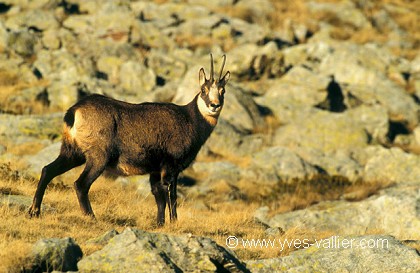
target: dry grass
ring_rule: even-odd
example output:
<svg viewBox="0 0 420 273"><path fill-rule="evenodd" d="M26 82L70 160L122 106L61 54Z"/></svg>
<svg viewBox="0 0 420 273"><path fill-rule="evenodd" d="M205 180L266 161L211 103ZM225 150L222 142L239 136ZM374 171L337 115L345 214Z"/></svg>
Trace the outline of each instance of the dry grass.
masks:
<svg viewBox="0 0 420 273"><path fill-rule="evenodd" d="M339 198L343 193L356 192L357 199L364 198L382 187L378 184L373 187L355 186L330 181L324 186L318 185L321 181L301 183L294 187L281 185L273 192L271 188L244 182L239 185L248 198L231 201L225 199L233 190L225 182L215 183L211 194L204 196L187 195L179 200L179 221L168 224L161 228L156 227L155 222L156 207L152 195L145 197L139 195L134 184L122 185L110 179L101 177L93 184L90 196L97 219L95 220L81 215L72 185L81 169L79 168L55 179L49 186L43 202L48 208L39 219L27 219L27 207L0 206L0 258L1 262L0 271L19 271L25 263L25 257L28 253L32 244L41 238L62 237L73 237L81 246L86 256L100 248L98 246L86 244L86 240L97 237L112 228L120 231L129 226L153 232L163 232L171 234L189 234L210 237L224 247L227 236L232 235L246 239L266 239L273 238L265 234L265 228L254 220L254 212L259 206L266 205L272 208L271 214L307 207L316 202ZM31 178L22 176L9 165L2 165L0 172L0 194L19 194L31 198L35 190L37 181ZM256 259L283 256L295 249L287 247L282 251L269 248L238 248L234 250L241 259ZM296 227L279 234L277 239L296 238L308 238L312 240L324 238L335 235L328 231L318 233ZM186 193L186 187L179 190Z"/></svg>

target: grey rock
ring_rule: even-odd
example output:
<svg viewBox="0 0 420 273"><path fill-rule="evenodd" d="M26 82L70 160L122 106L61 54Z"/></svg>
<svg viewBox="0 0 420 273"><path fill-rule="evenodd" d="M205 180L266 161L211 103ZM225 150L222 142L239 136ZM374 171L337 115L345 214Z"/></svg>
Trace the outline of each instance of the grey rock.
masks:
<svg viewBox="0 0 420 273"><path fill-rule="evenodd" d="M214 15L210 15L202 17L192 18L188 20L176 27L171 29L180 37L211 37L211 31L212 27L218 24L222 19L221 15L217 14L212 14ZM183 39L184 45L186 47L189 43L189 39Z"/></svg>
<svg viewBox="0 0 420 273"><path fill-rule="evenodd" d="M403 29L399 25L393 18L393 16L390 16L389 12L393 13L396 10L392 10L392 8L388 8L389 11L382 9L377 11L373 13L371 19L374 26L380 31L386 31L388 34L389 40L384 43L391 48L409 48L413 46L413 44L409 34ZM400 12L402 11L397 11L401 15L408 11Z"/></svg>
<svg viewBox="0 0 420 273"><path fill-rule="evenodd" d="M369 27L370 25L369 21L364 15L360 9L356 7L355 3L351 1L344 1L336 3L318 3L314 1L309 1L307 7L312 13L327 12L331 14L331 15L343 24L347 24L353 26L357 28Z"/></svg>
<svg viewBox="0 0 420 273"><path fill-rule="evenodd" d="M163 31L167 28L174 25L178 25L180 22L179 14L184 10L188 10L192 6L187 5L183 5L180 3L174 3L170 2L159 5L155 3L151 2L138 1L130 4L132 9L135 14L141 14L144 21L152 23L154 26ZM205 16L209 14L209 12L207 9L203 8L206 12L201 15Z"/></svg>
<svg viewBox="0 0 420 273"><path fill-rule="evenodd" d="M417 54L415 58L411 61L410 69L411 73L420 73L420 54Z"/></svg>
<svg viewBox="0 0 420 273"><path fill-rule="evenodd" d="M156 83L156 76L154 72L150 69L138 62L133 61L129 61L122 64L120 68L120 79L121 87L129 93L137 95L141 97L140 95L148 92L152 90Z"/></svg>
<svg viewBox="0 0 420 273"><path fill-rule="evenodd" d="M282 123L288 123L293 121L298 114L299 116L304 109L309 109L323 101L327 97L326 87L328 86L329 78L327 77L318 75L308 69L301 66L294 66L289 72L279 79L272 80L269 87L264 96L258 98L257 102L269 108L280 121Z"/></svg>
<svg viewBox="0 0 420 273"><path fill-rule="evenodd" d="M346 114L350 120L352 120L365 129L371 139L369 144L380 143L385 143L388 141L389 123L389 115L387 109L381 105L377 104L373 104L371 105L361 105L349 110Z"/></svg>
<svg viewBox="0 0 420 273"><path fill-rule="evenodd" d="M180 82L178 86L177 91L173 100L173 103L180 104L186 104L190 102L193 96L199 93L200 89L198 78L199 71L202 66L198 65L194 65L188 69L183 78ZM208 66L205 67L206 77L210 77L209 76L210 71ZM210 59L207 59L206 62L201 62L208 64ZM227 88L228 91L228 87Z"/></svg>
<svg viewBox="0 0 420 273"><path fill-rule="evenodd" d="M256 24L249 23L241 19L235 18L230 18L230 23L234 32L242 34L233 37L235 41L239 44L244 44L248 43L257 44L262 41L263 41L264 37L267 37L269 33L269 29L263 26Z"/></svg>
<svg viewBox="0 0 420 273"><path fill-rule="evenodd" d="M48 99L50 103L50 108L61 111L65 111L73 105L79 100L79 90L77 84L70 84L62 82L53 82L47 89L48 95Z"/></svg>
<svg viewBox="0 0 420 273"><path fill-rule="evenodd" d="M209 272L218 272L221 270L232 272L249 272L243 264L238 260L234 254L226 250L210 239L185 235L183 236L175 236L158 233L151 233L130 228L126 228L121 234L116 236L102 249L83 259L77 264L80 271L85 272L154 272L158 271L173 272L183 271L192 272L204 271Z"/></svg>
<svg viewBox="0 0 420 273"><path fill-rule="evenodd" d="M39 71L43 78L47 79L53 82L58 82L69 85L82 81L89 77L93 75L94 71L93 67L93 63L89 60L79 59L65 48L60 49L52 51L44 50L40 51L37 55L37 59L34 63L34 67Z"/></svg>
<svg viewBox="0 0 420 273"><path fill-rule="evenodd" d="M49 50L55 50L59 49L62 44L60 37L59 38L60 33L58 29L49 29L45 31L44 30L43 35L41 40L43 45L43 46Z"/></svg>
<svg viewBox="0 0 420 273"><path fill-rule="evenodd" d="M152 48L157 49L161 49L170 50L176 47L175 41L166 35L162 30L158 28L154 22L141 22L135 21L132 26L131 31L130 42L136 44L134 43L140 44L143 46Z"/></svg>
<svg viewBox="0 0 420 273"><path fill-rule="evenodd" d="M362 178L364 173L364 169L362 165L356 160L352 157L353 155L351 151L337 150L339 151L328 153L324 153L319 150L302 147L300 148L293 150L307 162L313 166L315 166L330 176L339 176L347 178L349 181L354 182L358 181Z"/></svg>
<svg viewBox="0 0 420 273"><path fill-rule="evenodd" d="M99 72L106 74L107 78L107 81L111 83L112 84L119 84L120 80L120 72L121 66L124 62L125 61L121 58L116 56L107 56L103 55L98 58L96 65Z"/></svg>
<svg viewBox="0 0 420 273"><path fill-rule="evenodd" d="M235 1L233 0L218 0L210 2L203 0L188 0L188 3L196 5L203 5L212 8L214 8L222 6L231 6L233 5Z"/></svg>
<svg viewBox="0 0 420 273"><path fill-rule="evenodd" d="M292 149L302 147L321 150L325 153L330 152L353 149L357 147L365 147L368 145L369 137L362 123L348 115L346 112L342 113L332 113L325 111L320 111L316 109L303 109L293 120L291 123L279 127L275 133L274 144L281 146L288 147Z"/></svg>
<svg viewBox="0 0 420 273"><path fill-rule="evenodd" d="M59 23L54 15L53 10L43 10L31 9L29 10L20 12L10 17L6 20L5 25L10 29L16 31L27 28L34 28L43 31L48 29L59 28Z"/></svg>
<svg viewBox="0 0 420 273"><path fill-rule="evenodd" d="M0 194L0 205L4 206L13 207L17 207L19 210L24 211L30 206L32 202L32 198L27 196L19 195L6 195Z"/></svg>
<svg viewBox="0 0 420 273"><path fill-rule="evenodd" d="M37 140L48 139L52 139L57 137L61 134L63 113L56 113L58 114L40 115L20 115L20 116L4 114L0 115L0 132L1 140L13 143L19 143L24 138L26 142L30 139Z"/></svg>
<svg viewBox="0 0 420 273"><path fill-rule="evenodd" d="M367 85L350 85L344 88L347 94L351 93L353 97L355 97L366 105L373 105L378 104L385 108L389 117L389 119L398 122L405 122L410 126L414 126L418 124L418 115L419 107L408 93L401 87L387 79L382 79L373 86Z"/></svg>
<svg viewBox="0 0 420 273"><path fill-rule="evenodd" d="M187 67L184 61L180 60L177 56L168 54L168 53L161 50L152 50L148 56L147 61L148 65L155 73L165 81L170 81L183 78L182 77L186 72ZM197 84L197 81L194 82ZM198 74L198 70L196 73Z"/></svg>
<svg viewBox="0 0 420 273"><path fill-rule="evenodd" d="M416 144L416 145L420 146L420 126L418 126L413 130L413 134L414 140Z"/></svg>
<svg viewBox="0 0 420 273"><path fill-rule="evenodd" d="M134 14L130 10L128 1L124 1L118 2L110 1L100 4L100 2L91 1L85 5L81 5L84 3L78 3L80 9L84 8L90 12L85 14L69 16L63 23L64 26L69 29L78 34L90 34L91 38L105 38L120 41L127 41L129 30L136 20Z"/></svg>
<svg viewBox="0 0 420 273"><path fill-rule="evenodd" d="M133 176L121 176L116 179L116 182L124 185L133 184L137 186L137 192L140 196L145 197L149 196L153 193L151 193L151 188L149 180L149 175L137 175Z"/></svg>
<svg viewBox="0 0 420 273"><path fill-rule="evenodd" d="M61 142L56 142L44 148L37 153L37 154L25 156L25 161L27 162L28 166L26 172L30 175L34 177L40 177L41 173L43 167L50 163L58 156L60 152Z"/></svg>
<svg viewBox="0 0 420 273"><path fill-rule="evenodd" d="M282 49L282 53L284 57L284 66L288 67L293 66L303 65L306 67L312 68L316 70L322 60L334 52L334 46L329 42L323 40L319 41L313 41L309 43L295 45Z"/></svg>
<svg viewBox="0 0 420 273"><path fill-rule="evenodd" d="M36 34L30 31L19 31L17 32L10 32L8 36L8 46L14 50L17 53L23 56L23 57L27 57L31 56L35 53L37 49L37 45L39 42L39 40Z"/></svg>
<svg viewBox="0 0 420 273"><path fill-rule="evenodd" d="M226 157L237 157L241 158L252 154L262 149L267 141L267 136L260 134L245 134L240 132L233 126L229 123L222 119L220 119L211 136L204 145L199 154L198 158L206 154L214 154Z"/></svg>
<svg viewBox="0 0 420 273"><path fill-rule="evenodd" d="M420 199L420 188L418 184L415 185L403 185L382 190L379 194L359 202L350 202L342 200L336 201L325 201L305 209L290 212L276 215L269 219L267 223L271 227L280 227L284 230L296 227L312 230L316 232L328 231L341 235L363 234L370 230L381 230L386 234L392 235L404 240L420 238L420 220L418 216L418 203ZM401 219L396 222L395 219Z"/></svg>
<svg viewBox="0 0 420 273"><path fill-rule="evenodd" d="M195 162L192 166L192 170L196 173L201 177L205 177L204 180L204 184L210 185L215 182L224 181L230 184L235 185L239 181L241 172L240 168L234 164L226 161L218 161L216 162Z"/></svg>
<svg viewBox="0 0 420 273"><path fill-rule="evenodd" d="M225 103L222 115L223 119L231 124L240 131L251 133L254 132L259 131L265 127L265 122L261 114L258 106L255 102L252 96L250 95L243 89L239 85L230 84L225 95Z"/></svg>
<svg viewBox="0 0 420 273"><path fill-rule="evenodd" d="M241 76L247 76L250 74L250 70L254 56L258 55L257 54L259 49L257 45L250 43L242 44L235 48L230 51L228 57L228 66L230 71L235 74Z"/></svg>
<svg viewBox="0 0 420 273"><path fill-rule="evenodd" d="M259 182L274 183L281 181L288 182L295 178L303 179L312 177L318 173L317 169L308 163L291 150L283 147L271 147L257 153L252 156L252 161L248 169L246 176L250 177L254 180Z"/></svg>
<svg viewBox="0 0 420 273"><path fill-rule="evenodd" d="M379 146L367 147L363 152L367 155L368 160L364 166L364 179L374 181L384 181L392 183L413 183L417 184L420 183L420 170L418 167L420 163L420 156L418 155L412 154L405 152L399 148L386 149Z"/></svg>
<svg viewBox="0 0 420 273"><path fill-rule="evenodd" d="M0 21L0 48L4 49L7 48L8 44L9 34L6 27L2 21Z"/></svg>
<svg viewBox="0 0 420 273"><path fill-rule="evenodd" d="M264 76L271 77L277 77L283 74L286 68L283 64L283 56L282 52L278 50L277 46L274 42L270 42L263 46L258 46L253 43L249 43L241 44L229 52L228 59L228 66L230 71L241 78L250 79L257 79Z"/></svg>
<svg viewBox="0 0 420 273"><path fill-rule="evenodd" d="M331 54L327 54L321 61L319 65L319 71L327 75L334 75L337 81L341 83L360 85L366 85L373 86L382 80L386 80L385 72L386 66L389 62L389 54L384 54L385 52L372 47L355 45L357 44L348 43L338 46L333 46L334 50Z"/></svg>
<svg viewBox="0 0 420 273"><path fill-rule="evenodd" d="M77 262L82 258L83 254L81 249L77 243L73 239L68 237L68 238L59 239L55 238L46 239L42 239L38 241L33 245L31 254L31 258L33 265L32 270L37 271L42 269L42 272L55 270L62 271L78 271Z"/></svg>
<svg viewBox="0 0 420 273"><path fill-rule="evenodd" d="M99 245L103 246L109 243L110 240L119 234L115 229L112 229L99 236L95 238L90 239L86 241L86 244L90 244Z"/></svg>
<svg viewBox="0 0 420 273"><path fill-rule="evenodd" d="M29 207L31 206L33 198L28 196L13 194L0 194L0 206L6 206L12 208L17 208L18 210L26 213ZM42 211L53 212L55 211L55 209L48 205L44 204L42 204L42 208L41 206Z"/></svg>
<svg viewBox="0 0 420 273"><path fill-rule="evenodd" d="M266 26L268 21L269 21L269 17L272 12L274 8L272 2L268 0L262 0L258 2L258 5L255 5L255 2L251 0L241 0L243 1L235 2L235 8L242 10L246 13L246 18L242 18L249 22L252 22L259 25Z"/></svg>
<svg viewBox="0 0 420 273"><path fill-rule="evenodd" d="M51 108L63 111L67 110L71 106L79 99L80 84L82 83L91 81L91 76L94 75L94 69L92 61L88 59L79 59L65 48L53 51L41 50L37 55L37 59L33 65L44 79L50 80L50 84L47 88L49 102Z"/></svg>
<svg viewBox="0 0 420 273"><path fill-rule="evenodd" d="M251 261L246 261L247 267L254 273L284 272L375 272L417 272L420 265L419 255L415 249L407 246L393 237L386 235L366 235L364 236L334 236L329 238L325 238L322 242L318 242L320 246L316 245L317 241L311 246L307 245L307 249L298 250L293 252L288 256L279 258Z"/></svg>

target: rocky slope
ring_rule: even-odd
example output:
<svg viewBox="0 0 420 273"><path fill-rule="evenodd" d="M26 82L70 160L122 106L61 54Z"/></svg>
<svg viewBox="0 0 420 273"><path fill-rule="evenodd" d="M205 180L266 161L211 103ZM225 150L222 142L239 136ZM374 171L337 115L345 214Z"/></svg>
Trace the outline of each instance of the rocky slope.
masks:
<svg viewBox="0 0 420 273"><path fill-rule="evenodd" d="M304 21L284 19L279 26L272 24L281 14L275 1L260 0L257 6L253 0L181 1L164 1L0 0L0 158L2 162L18 162L26 174L37 177L42 167L58 153L62 117L65 110L83 96L94 93L104 94L130 102L155 101L187 102L197 90L198 69L208 66L210 51L215 57L227 53L227 67L234 77L227 88L225 108L215 132L203 148L197 160L186 172L197 184L183 192L209 192L214 182L225 181L243 196L240 181L248 181L268 190L279 183L292 183L312 177L341 177L349 183L378 182L393 186L365 200L354 202L343 200L321 203L309 208L272 216L258 211L256 219L269 227L285 229L299 225L321 231L327 229L343 236L362 236L367 229L382 229L392 246L392 250L337 250L308 248L283 258L264 261L241 262L233 254L205 238L174 237L128 230L117 236L101 250L75 264L59 263L64 267L55 269L88 271L103 263L104 271L118 268L125 271L137 263L171 271L243 271L268 272L272 270L309 271L314 270L331 271L338 266L343 271L359 271L366 266L374 271L380 270L414 272L419 266L419 254L397 240L420 240L420 155L420 54L409 59L394 53L400 50L418 50L414 34L403 28L396 18L414 13L403 5L385 4L379 7L370 1L301 1L313 19ZM353 33L381 33L387 37L381 42L358 43L342 37L349 31ZM71 239L65 239L62 244L70 244L76 262L81 256ZM129 258L115 254L133 248ZM142 181L144 177L133 177L131 181ZM28 145L34 148L22 152Z"/></svg>

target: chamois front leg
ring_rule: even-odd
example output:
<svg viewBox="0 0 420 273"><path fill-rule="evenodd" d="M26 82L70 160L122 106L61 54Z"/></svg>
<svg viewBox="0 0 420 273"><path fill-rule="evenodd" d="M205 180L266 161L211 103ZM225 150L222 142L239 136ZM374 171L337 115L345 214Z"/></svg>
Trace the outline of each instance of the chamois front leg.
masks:
<svg viewBox="0 0 420 273"><path fill-rule="evenodd" d="M177 220L177 182L178 172L176 172L162 171L161 178L164 186L166 202L168 204L170 219L171 223Z"/></svg>
<svg viewBox="0 0 420 273"><path fill-rule="evenodd" d="M159 226L163 226L165 222L165 214L166 204L165 191L163 186L161 182L161 175L158 173L151 173L150 176L149 181L150 179L151 190L155 198L155 199L157 206L157 225Z"/></svg>

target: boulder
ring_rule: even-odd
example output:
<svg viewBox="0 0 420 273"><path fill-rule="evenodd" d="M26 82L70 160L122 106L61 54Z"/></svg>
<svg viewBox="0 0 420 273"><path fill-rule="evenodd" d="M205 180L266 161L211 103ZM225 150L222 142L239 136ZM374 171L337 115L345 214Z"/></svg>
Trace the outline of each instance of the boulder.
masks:
<svg viewBox="0 0 420 273"><path fill-rule="evenodd" d="M271 147L254 154L253 154L251 163L245 175L251 180L260 182L264 182L274 184L281 181L288 182L295 178L303 179L312 177L318 173L317 169L308 163L291 150L283 147Z"/></svg>
<svg viewBox="0 0 420 273"><path fill-rule="evenodd" d="M87 241L85 242L88 244L104 246L109 243L110 240L119 234L115 229L112 229L99 236L95 238L90 239Z"/></svg>
<svg viewBox="0 0 420 273"><path fill-rule="evenodd" d="M410 95L401 87L387 79L384 78L373 85L351 85L351 84L344 88L347 95L357 99L357 100L365 105L379 105L386 109L389 119L393 121L407 124L409 127L413 127L417 125L419 121L417 112L420 111L420 107Z"/></svg>
<svg viewBox="0 0 420 273"><path fill-rule="evenodd" d="M43 167L50 163L57 158L60 152L61 144L61 142L56 142L44 148L37 153L33 155L29 155L24 157L25 161L28 165L26 172L33 177L39 178Z"/></svg>
<svg viewBox="0 0 420 273"><path fill-rule="evenodd" d="M367 160L364 166L364 179L374 181L382 181L390 183L407 183L420 184L420 170L418 166L420 165L420 156L418 155L405 152L399 148L395 147L395 148L388 149L378 146L373 146L365 149L362 153L364 153Z"/></svg>
<svg viewBox="0 0 420 273"><path fill-rule="evenodd" d="M41 9L39 10L33 9L23 11L12 16L11 16L6 20L5 25L10 29L15 31L26 28L33 28L39 31L44 31L48 29L59 28L59 23L54 15L53 10L45 10Z"/></svg>
<svg viewBox="0 0 420 273"><path fill-rule="evenodd" d="M17 144L23 142L21 141L27 142L31 140L54 139L60 136L62 128L62 123L63 113L55 113L57 114L39 115L18 115L20 116L4 114L0 115L0 130L1 142L8 142Z"/></svg>
<svg viewBox="0 0 420 273"><path fill-rule="evenodd" d="M197 237L189 235L176 236L159 233L151 233L144 231L131 228L127 228L120 234L113 237L105 247L89 256L82 259L78 264L78 269L82 272L181 272L218 272L222 271L235 272L249 272L243 263L241 263L235 255L217 244L209 238Z"/></svg>
<svg viewBox="0 0 420 273"><path fill-rule="evenodd" d="M253 273L288 272L390 272L417 272L420 265L420 258L418 253L415 249L408 246L389 235L366 235L364 236L334 236L313 242L301 243L305 249L294 251L288 256L277 258L252 261L246 261L247 266Z"/></svg>
<svg viewBox="0 0 420 273"><path fill-rule="evenodd" d="M127 93L132 94L139 96L143 95L148 92L152 90L156 83L156 76L153 70L144 66L144 65L138 62L134 61L127 61L120 66L120 72L119 77L121 86Z"/></svg>
<svg viewBox="0 0 420 273"><path fill-rule="evenodd" d="M30 259L32 262L32 272L50 272L54 270L66 272L67 271L78 271L77 262L82 258L83 254L81 249L79 245L73 239L68 237L69 238L57 239L59 238L42 239L38 241L33 245L30 257Z"/></svg>
<svg viewBox="0 0 420 273"><path fill-rule="evenodd" d="M262 149L267 141L267 136L262 134L247 134L239 131L232 125L223 119L220 119L212 134L202 148L197 158L199 158L207 154L219 155L225 157L236 158L234 157L241 158L251 155L256 152Z"/></svg>
<svg viewBox="0 0 420 273"><path fill-rule="evenodd" d="M325 153L341 150L349 150L358 147L366 147L369 141L369 137L363 125L346 112L342 113L331 113L326 111L322 111L312 108L295 114L299 115L292 120L288 120L289 124L281 126L276 130L274 138L274 145L288 147L292 149L302 147L321 150Z"/></svg>
<svg viewBox="0 0 420 273"><path fill-rule="evenodd" d="M354 182L358 181L363 178L363 166L358 161L353 158L353 153L350 151L340 150L333 152L325 153L321 151L316 149L312 149L304 147L298 148L293 150L308 163L313 166L315 166L318 170L322 170L321 172L326 174L332 177L334 176L338 176L347 178L350 182Z"/></svg>
<svg viewBox="0 0 420 273"><path fill-rule="evenodd" d="M310 12L315 14L318 13L328 13L331 18L332 16L335 20L334 22L337 24L349 25L355 28L361 28L370 27L370 23L363 13L361 9L357 7L355 3L351 1L345 1L326 3L312 1L307 3L307 7Z"/></svg>
<svg viewBox="0 0 420 273"><path fill-rule="evenodd" d="M204 176L206 181L210 184L222 180L234 184L240 179L240 173L241 171L239 167L232 163L227 161L217 161L215 162L196 162L192 165L192 169L194 172L202 177Z"/></svg>
<svg viewBox="0 0 420 273"><path fill-rule="evenodd" d="M257 102L269 108L281 123L288 123L293 122L293 119L302 112L322 102L327 97L326 87L328 86L329 78L325 76L321 76L312 71L307 68L300 66L294 66L283 76L281 78L272 80L270 86L262 97L257 98Z"/></svg>
<svg viewBox="0 0 420 273"><path fill-rule="evenodd" d="M9 47L15 51L18 54L24 57L28 57L32 56L36 52L38 48L39 42L38 36L34 32L25 30L20 30L18 31L9 33L7 42Z"/></svg>
<svg viewBox="0 0 420 273"><path fill-rule="evenodd" d="M15 207L17 208L21 211L25 211L29 208L32 203L32 198L27 196L12 194L1 194L0 192L0 206Z"/></svg>
<svg viewBox="0 0 420 273"><path fill-rule="evenodd" d="M305 209L284 213L276 215L267 220L263 217L262 221L266 223L271 227L279 227L285 230L293 228L311 230L315 232L332 232L339 235L366 234L366 232L379 230L387 234L392 235L405 240L420 240L420 220L418 216L418 203L420 200L420 187L417 183L416 185L402 185L397 187L393 187L380 191L379 194L358 202L351 202L343 200L333 201L325 201Z"/></svg>

